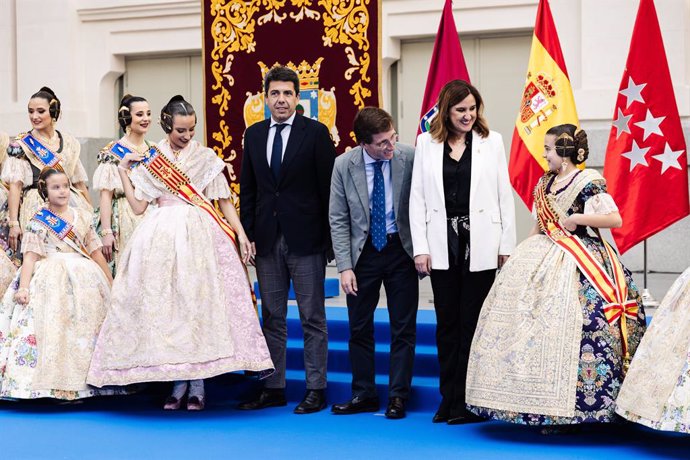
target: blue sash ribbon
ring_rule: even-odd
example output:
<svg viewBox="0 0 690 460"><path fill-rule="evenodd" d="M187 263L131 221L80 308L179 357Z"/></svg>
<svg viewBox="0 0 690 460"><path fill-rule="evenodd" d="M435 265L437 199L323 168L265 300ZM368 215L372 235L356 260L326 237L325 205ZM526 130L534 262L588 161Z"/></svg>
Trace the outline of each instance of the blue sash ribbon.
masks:
<svg viewBox="0 0 690 460"><path fill-rule="evenodd" d="M34 155L41 163L45 167L52 167L59 163L60 159L56 154L46 147L33 136L28 133L20 138L23 143L31 150Z"/></svg>
<svg viewBox="0 0 690 460"><path fill-rule="evenodd" d="M46 208L43 208L36 212L32 218L32 220L41 224L45 227L60 240L66 243L76 251L88 258L90 258L87 251L73 230L73 225Z"/></svg>
<svg viewBox="0 0 690 460"><path fill-rule="evenodd" d="M118 142L114 142L109 151L120 160L123 160L126 155L130 153L133 153L132 150ZM134 162L130 165L130 169L132 169L141 163L148 164L157 154L157 149L154 147L150 147L147 153L142 161L138 162Z"/></svg>

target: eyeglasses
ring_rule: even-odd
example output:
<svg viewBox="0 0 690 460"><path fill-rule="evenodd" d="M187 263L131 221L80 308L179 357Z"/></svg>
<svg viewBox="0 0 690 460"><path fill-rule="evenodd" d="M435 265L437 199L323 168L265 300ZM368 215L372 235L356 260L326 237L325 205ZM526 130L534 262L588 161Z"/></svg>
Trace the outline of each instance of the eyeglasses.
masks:
<svg viewBox="0 0 690 460"><path fill-rule="evenodd" d="M381 149L390 148L394 148L399 138L399 136L396 132L390 139L384 140L375 144L373 144L376 148Z"/></svg>

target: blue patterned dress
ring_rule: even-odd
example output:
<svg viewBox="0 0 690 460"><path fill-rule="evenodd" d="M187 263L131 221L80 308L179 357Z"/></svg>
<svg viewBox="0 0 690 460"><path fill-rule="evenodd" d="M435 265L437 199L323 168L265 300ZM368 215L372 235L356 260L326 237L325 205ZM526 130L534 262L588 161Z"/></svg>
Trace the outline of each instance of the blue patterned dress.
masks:
<svg viewBox="0 0 690 460"><path fill-rule="evenodd" d="M569 417L507 411L483 407L468 406L473 412L483 417L527 425L558 425L603 422L612 422L615 418L615 401L624 377L620 323L610 325L604 314L604 300L578 268L579 278L577 288L582 314L582 326L576 388L574 416ZM645 317L640 296L629 271L624 268L630 299L636 299L639 308L636 321L627 321L629 355L634 354L646 327ZM616 209L612 199L606 192L605 182L603 178L587 183L576 196L566 214L585 213L585 203L599 195L599 199L604 198ZM578 227L574 232L608 273L612 273L611 263L601 240L585 227ZM509 276L505 272L520 265L505 266L496 283L500 289L500 276ZM524 241L521 245L526 244L536 236ZM514 258L519 256L520 251L516 251ZM506 353L497 349L496 354ZM535 290L543 287L533 286ZM550 192L554 188L551 183ZM484 309L488 308L485 302Z"/></svg>

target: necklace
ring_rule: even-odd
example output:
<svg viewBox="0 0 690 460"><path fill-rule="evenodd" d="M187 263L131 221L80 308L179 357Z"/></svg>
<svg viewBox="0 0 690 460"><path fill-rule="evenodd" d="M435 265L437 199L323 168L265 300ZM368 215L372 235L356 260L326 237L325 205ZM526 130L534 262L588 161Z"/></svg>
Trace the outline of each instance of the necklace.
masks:
<svg viewBox="0 0 690 460"><path fill-rule="evenodd" d="M553 176L548 184L547 189L548 193L554 196L559 194L568 188L573 182L577 176L583 170L576 169L574 174L570 174L566 177L572 176L566 185L561 188L557 190L553 190L551 189L557 181L555 181L556 175Z"/></svg>
<svg viewBox="0 0 690 460"><path fill-rule="evenodd" d="M575 174L580 170L576 168L577 169L575 169L566 175L562 177L558 177L558 175L554 176L554 183L560 183L566 180Z"/></svg>
<svg viewBox="0 0 690 460"><path fill-rule="evenodd" d="M142 144L138 146L134 144L126 138L126 136L122 138L122 142L132 150L137 153L141 154L145 154L148 150L148 146L145 141L143 144Z"/></svg>

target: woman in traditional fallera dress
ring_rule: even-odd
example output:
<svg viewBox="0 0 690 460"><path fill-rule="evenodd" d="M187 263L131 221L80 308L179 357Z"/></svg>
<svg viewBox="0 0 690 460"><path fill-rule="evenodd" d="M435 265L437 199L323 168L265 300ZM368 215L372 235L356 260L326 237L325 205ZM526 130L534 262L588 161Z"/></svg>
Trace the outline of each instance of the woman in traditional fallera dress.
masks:
<svg viewBox="0 0 690 460"><path fill-rule="evenodd" d="M148 102L144 98L127 94L122 98L117 115L119 124L125 134L120 140L111 142L100 151L98 157L99 164L94 173L93 180L93 188L100 193L99 207L95 213L97 231L103 242L103 253L115 274L120 255L132 233L142 218L134 213L125 196L121 180L117 168L120 161L117 150L119 146L123 146L132 151L143 153L147 151L150 146L145 140L145 136L149 129L151 121L151 113Z"/></svg>
<svg viewBox="0 0 690 460"><path fill-rule="evenodd" d="M145 155L129 152L118 165L127 198L135 213L143 213L150 202L157 202L158 207L150 211L135 230L121 257L112 292L112 303L99 337L89 375L89 382L97 386L153 381L175 381L172 393L165 403L165 409L179 409L187 391L187 410L201 410L204 406L204 378L239 370L270 372L273 366L257 317L244 264L249 260L251 249L231 200L231 192L223 174L224 162L211 150L192 140L197 119L192 106L177 95L162 109L161 124L169 136ZM231 226L216 214L208 200L216 200ZM235 231L242 257L228 235Z"/></svg>
<svg viewBox="0 0 690 460"><path fill-rule="evenodd" d="M617 399L617 413L629 420L658 430L675 431L690 434L690 267L673 283L653 317L651 324L640 344Z"/></svg>
<svg viewBox="0 0 690 460"><path fill-rule="evenodd" d="M598 234L598 229L617 227L622 223L616 204L606 192L605 180L596 170L576 168L588 157L586 133L572 125L559 125L546 132L544 158L550 167L535 188L535 207L537 222L531 236L520 244L501 272L484 303L471 349L467 383L467 400L470 410L482 416L526 425L567 425L615 420L615 400L627 366L645 330L645 318L640 297L629 272L622 267L614 251ZM596 236L588 231L588 227L596 231Z"/></svg>
<svg viewBox="0 0 690 460"><path fill-rule="evenodd" d="M0 398L13 399L53 398L67 400L124 392L124 389L95 389L85 383L97 335L109 304L111 275L100 249L101 245L93 227L91 213L69 206L70 184L64 172L47 167L40 175L38 182L39 194L48 197L47 204L32 217L25 232L22 247L24 258L22 267L0 304Z"/></svg>
<svg viewBox="0 0 690 460"><path fill-rule="evenodd" d="M72 135L56 130L55 125L61 113L61 103L51 88L43 87L31 97L27 108L32 128L28 133L21 133L11 142L7 150L8 156L2 167L2 180L9 185L8 205L9 213L9 246L14 251L19 251L19 243L22 234L33 215L44 205L36 189L38 177L42 169L49 166L64 170L73 185L70 201L70 205L78 207L89 213L93 213L86 185L88 178L80 159L80 144Z"/></svg>

